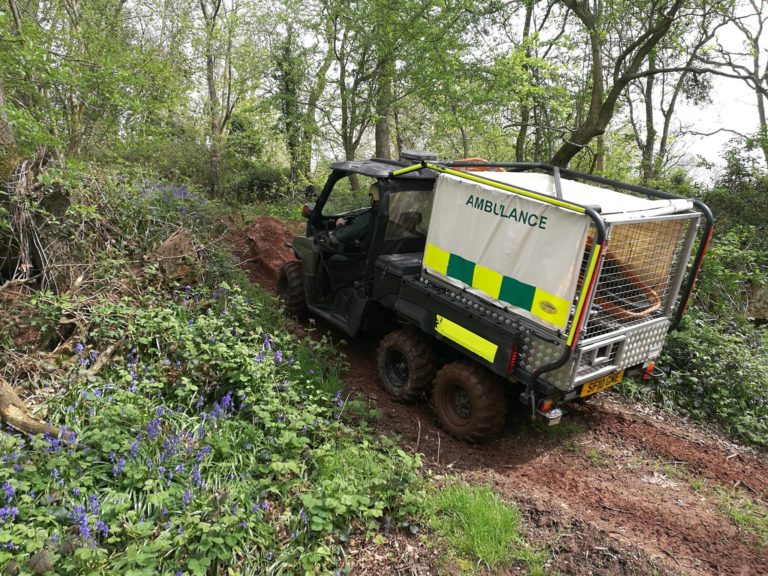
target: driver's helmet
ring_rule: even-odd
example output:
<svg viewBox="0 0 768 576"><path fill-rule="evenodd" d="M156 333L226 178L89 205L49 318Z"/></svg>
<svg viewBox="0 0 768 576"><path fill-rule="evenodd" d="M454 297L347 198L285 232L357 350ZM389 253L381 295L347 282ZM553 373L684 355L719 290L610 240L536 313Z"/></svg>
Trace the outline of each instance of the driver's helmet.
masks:
<svg viewBox="0 0 768 576"><path fill-rule="evenodd" d="M372 205L379 201L380 197L379 192L378 182L374 182L369 186L368 193L369 197Z"/></svg>

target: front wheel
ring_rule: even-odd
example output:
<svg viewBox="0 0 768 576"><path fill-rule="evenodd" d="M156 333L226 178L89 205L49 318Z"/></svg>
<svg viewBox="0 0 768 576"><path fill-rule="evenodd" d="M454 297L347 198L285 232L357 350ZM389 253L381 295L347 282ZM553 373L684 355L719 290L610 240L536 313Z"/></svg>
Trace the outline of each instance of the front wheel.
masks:
<svg viewBox="0 0 768 576"><path fill-rule="evenodd" d="M290 314L300 318L305 315L307 311L304 288L302 266L300 261L293 260L285 263L280 270L277 287L279 300Z"/></svg>
<svg viewBox="0 0 768 576"><path fill-rule="evenodd" d="M408 326L394 331L387 335L380 344L377 353L377 363L380 379L385 390L396 400L403 402L407 402L415 400L431 382L437 367L432 344L430 338L416 328Z"/></svg>
<svg viewBox="0 0 768 576"><path fill-rule="evenodd" d="M446 364L438 373L433 383L433 399L435 411L442 428L455 437L472 442L478 442L496 435L503 429L506 419L506 398L500 380L494 375L478 365L463 361Z"/></svg>

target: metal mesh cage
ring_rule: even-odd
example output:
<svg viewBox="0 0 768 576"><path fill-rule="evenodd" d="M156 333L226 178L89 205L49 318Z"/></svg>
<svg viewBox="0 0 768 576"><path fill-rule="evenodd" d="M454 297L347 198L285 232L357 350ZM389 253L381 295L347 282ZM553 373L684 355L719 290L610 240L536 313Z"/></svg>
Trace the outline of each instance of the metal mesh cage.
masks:
<svg viewBox="0 0 768 576"><path fill-rule="evenodd" d="M670 306L670 300L676 298L677 280L687 258L686 241L699 218L694 217L612 224L610 232L610 238L604 258L585 331L584 338L591 338L668 315Z"/></svg>

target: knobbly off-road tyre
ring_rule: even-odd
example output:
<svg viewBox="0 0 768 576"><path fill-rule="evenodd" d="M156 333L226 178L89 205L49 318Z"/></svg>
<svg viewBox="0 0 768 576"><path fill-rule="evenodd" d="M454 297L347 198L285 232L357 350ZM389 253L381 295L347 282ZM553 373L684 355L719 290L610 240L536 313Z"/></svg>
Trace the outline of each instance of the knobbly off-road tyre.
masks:
<svg viewBox="0 0 768 576"><path fill-rule="evenodd" d="M418 398L431 382L434 376L438 366L431 341L427 336L414 327L405 327L389 333L381 342L377 351L377 363L379 375L383 388L396 400L400 402L411 402Z"/></svg>
<svg viewBox="0 0 768 576"><path fill-rule="evenodd" d="M299 318L306 316L307 310L304 290L303 275L301 262L293 260L285 263L280 269L277 286L279 300L285 308L288 313Z"/></svg>
<svg viewBox="0 0 768 576"><path fill-rule="evenodd" d="M433 401L436 414L441 427L451 435L470 442L480 442L496 435L503 429L506 419L507 403L501 380L480 366L463 360L446 364L437 374L433 382Z"/></svg>

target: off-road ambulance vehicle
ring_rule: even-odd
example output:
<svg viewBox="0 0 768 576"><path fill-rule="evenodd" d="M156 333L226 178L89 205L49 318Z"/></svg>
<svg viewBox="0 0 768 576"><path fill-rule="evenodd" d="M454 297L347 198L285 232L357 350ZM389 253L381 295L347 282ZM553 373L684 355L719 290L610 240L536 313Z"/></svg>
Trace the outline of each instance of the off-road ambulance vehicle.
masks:
<svg viewBox="0 0 768 576"><path fill-rule="evenodd" d="M711 213L702 202L548 165L467 161L439 161L429 153L411 152L401 161L375 160L333 163L332 172L314 205L305 205L307 233L291 243L298 260L286 264L279 275L279 295L290 313L318 315L353 337L363 330L394 329L382 339L377 356L382 386L399 401L414 400L430 388L438 421L449 433L474 442L498 433L505 423L508 392L517 384L517 396L537 416L554 425L560 421L562 404L595 394L632 375L651 375L669 330L677 326L686 307L714 227ZM361 239L345 244L334 239L340 228L365 214L369 225ZM349 200L355 188L361 190L356 211L338 209L338 199ZM371 182L378 198L370 206L364 196Z"/></svg>

